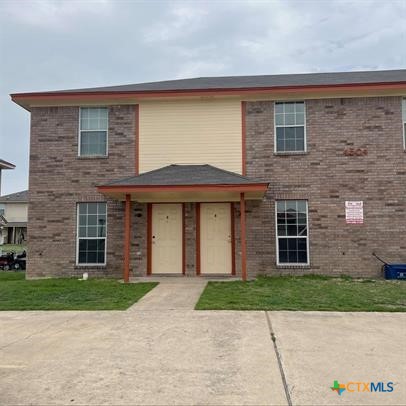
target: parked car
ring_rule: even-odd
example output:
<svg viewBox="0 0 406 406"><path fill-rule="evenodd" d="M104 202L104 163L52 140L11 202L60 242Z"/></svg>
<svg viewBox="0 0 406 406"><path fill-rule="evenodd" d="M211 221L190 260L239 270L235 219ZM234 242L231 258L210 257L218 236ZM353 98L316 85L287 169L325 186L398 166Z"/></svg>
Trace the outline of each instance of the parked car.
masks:
<svg viewBox="0 0 406 406"><path fill-rule="evenodd" d="M14 264L14 253L7 253L0 256L0 269L7 271L11 269L12 269L12 265Z"/></svg>
<svg viewBox="0 0 406 406"><path fill-rule="evenodd" d="M16 255L16 253L12 252L7 253L0 256L0 269L5 270L3 271L14 270L25 270L26 268L26 251L24 251L20 254Z"/></svg>
<svg viewBox="0 0 406 406"><path fill-rule="evenodd" d="M19 270L17 269L25 270L26 268L26 251L24 250L21 254L15 255L14 262L13 267L14 265L14 269Z"/></svg>

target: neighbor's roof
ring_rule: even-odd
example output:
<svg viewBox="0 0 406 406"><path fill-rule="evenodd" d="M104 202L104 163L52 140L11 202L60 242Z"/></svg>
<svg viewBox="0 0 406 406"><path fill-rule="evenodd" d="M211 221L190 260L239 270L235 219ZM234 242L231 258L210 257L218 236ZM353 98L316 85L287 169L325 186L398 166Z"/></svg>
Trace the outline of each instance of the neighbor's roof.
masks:
<svg viewBox="0 0 406 406"><path fill-rule="evenodd" d="M27 222L7 222L7 224L5 225L7 228L16 227L27 227Z"/></svg>
<svg viewBox="0 0 406 406"><path fill-rule="evenodd" d="M28 190L23 190L25 191L17 192L12 194L1 196L0 197L0 203L11 203L9 202L17 203L22 202L20 203L28 202Z"/></svg>
<svg viewBox="0 0 406 406"><path fill-rule="evenodd" d="M206 90L223 90L254 89L315 86L325 86L375 84L386 84L403 82L406 83L406 69L400 70L368 71L339 72L323 73L290 74L246 76L202 77L197 78L173 80L131 84L115 86L62 90L54 91L12 94L11 97L25 96L78 93L97 93L154 92L177 91Z"/></svg>
<svg viewBox="0 0 406 406"><path fill-rule="evenodd" d="M118 180L105 184L105 186L165 186L198 185L250 185L252 184L265 183L260 181L251 179L232 172L227 171L207 164L203 165L176 165L174 164L138 175Z"/></svg>
<svg viewBox="0 0 406 406"><path fill-rule="evenodd" d="M0 169L14 169L15 167L15 165L4 160L0 159Z"/></svg>

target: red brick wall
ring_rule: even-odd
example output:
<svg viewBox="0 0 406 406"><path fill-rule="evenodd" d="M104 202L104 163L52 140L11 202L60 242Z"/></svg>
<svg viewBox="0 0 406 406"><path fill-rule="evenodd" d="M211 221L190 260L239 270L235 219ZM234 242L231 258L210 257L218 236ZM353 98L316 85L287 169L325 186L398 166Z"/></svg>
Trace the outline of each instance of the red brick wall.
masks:
<svg viewBox="0 0 406 406"><path fill-rule="evenodd" d="M50 276L77 276L83 273L85 269L75 266L76 240L76 203L82 201L107 201L108 207L107 263L107 267L91 268L91 274L102 275L122 275L123 237L123 203L108 199L96 192L96 186L109 181L134 174L135 162L135 122L134 106L114 106L109 109L109 158L78 158L78 135L79 107L32 108L31 117L31 129L28 230L28 256L27 277ZM146 246L144 237L145 229L146 209L141 205L132 209L133 226L132 233L140 238L132 238L131 265L143 263Z"/></svg>
<svg viewBox="0 0 406 406"><path fill-rule="evenodd" d="M186 265L185 274L188 276L195 276L196 274L195 262L196 256L196 215L196 203L185 203L185 259Z"/></svg>
<svg viewBox="0 0 406 406"><path fill-rule="evenodd" d="M274 154L273 102L247 102L246 129L247 175L270 182L270 188L265 200L247 202L247 255L249 277L259 274L295 273L351 274L357 276L377 276L381 266L371 255L372 251L393 262L406 262L406 157L402 142L401 101L399 97L306 100L307 138L308 154L281 156ZM123 262L123 203L108 199L96 192L96 186L111 180L134 175L135 123L134 106L112 106L109 113L109 157L93 159L77 158L79 107L33 108L31 116L30 191L28 232L28 277L49 276L79 276L87 268L92 275L121 277ZM274 199L307 199L309 203L310 247L310 269L277 268L275 258L275 226ZM107 267L95 268L75 267L76 239L76 203L82 201L108 201ZM144 275L146 271L146 204L133 204L132 215L131 262L132 274ZM195 275L195 205L189 202L185 205L186 223L186 275ZM364 200L364 225L346 225L344 215L344 200ZM239 208L237 203L235 209L237 275L240 275ZM347 147L363 147L368 149L368 155L360 157L345 156L342 151Z"/></svg>
<svg viewBox="0 0 406 406"><path fill-rule="evenodd" d="M297 273L350 274L356 276L377 276L381 265L370 255L373 251L392 262L406 262L406 155L403 149L402 136L401 97L380 98L358 98L311 100L306 101L307 140L308 154L283 156L274 154L274 127L273 102L248 102L246 119L247 133L247 175L270 182L270 187L265 201L247 203L247 230L248 269L251 276L261 273ZM309 204L310 250L310 268L305 270L277 268L275 256L275 199L307 199ZM346 200L364 200L364 225L346 225L344 205ZM344 156L343 151L345 147L368 148L368 156Z"/></svg>

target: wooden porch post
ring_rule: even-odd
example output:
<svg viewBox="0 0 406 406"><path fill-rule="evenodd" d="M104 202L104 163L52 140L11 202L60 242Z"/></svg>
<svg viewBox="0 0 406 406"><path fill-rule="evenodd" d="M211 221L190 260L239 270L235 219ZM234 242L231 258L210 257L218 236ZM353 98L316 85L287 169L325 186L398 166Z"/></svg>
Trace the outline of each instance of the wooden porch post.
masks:
<svg viewBox="0 0 406 406"><path fill-rule="evenodd" d="M235 251L235 231L234 212L234 203L232 202L230 203L231 223L231 241L232 269L232 275L236 276L236 270Z"/></svg>
<svg viewBox="0 0 406 406"><path fill-rule="evenodd" d="M131 195L126 193L125 208L125 213L124 236L124 267L123 274L124 282L127 283L129 282L129 278L130 256L130 240L131 218Z"/></svg>
<svg viewBox="0 0 406 406"><path fill-rule="evenodd" d="M196 258L195 257L196 265L196 274L198 277L201 273L201 262L200 243L201 245L200 238L200 204L198 201L196 204L196 220L195 218L196 224L196 246L195 250Z"/></svg>
<svg viewBox="0 0 406 406"><path fill-rule="evenodd" d="M147 203L147 276L150 276L152 273L152 203Z"/></svg>
<svg viewBox="0 0 406 406"><path fill-rule="evenodd" d="M245 205L245 198L244 193L240 193L240 226L241 248L241 270L242 280L245 281L247 280L246 257L246 228Z"/></svg>

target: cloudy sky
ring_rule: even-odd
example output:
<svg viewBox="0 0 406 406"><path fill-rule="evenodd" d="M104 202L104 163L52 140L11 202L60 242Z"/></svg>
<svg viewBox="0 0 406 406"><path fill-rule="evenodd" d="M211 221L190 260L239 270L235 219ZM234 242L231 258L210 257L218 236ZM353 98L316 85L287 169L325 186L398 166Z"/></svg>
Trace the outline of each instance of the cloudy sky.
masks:
<svg viewBox="0 0 406 406"><path fill-rule="evenodd" d="M2 195L25 189L28 185L29 131L29 113L10 101L9 93L111 85L200 76L240 75L406 68L406 0L305 1L276 0L272 1L194 1L54 0L0 0L0 157L17 165L15 171L3 171Z"/></svg>

